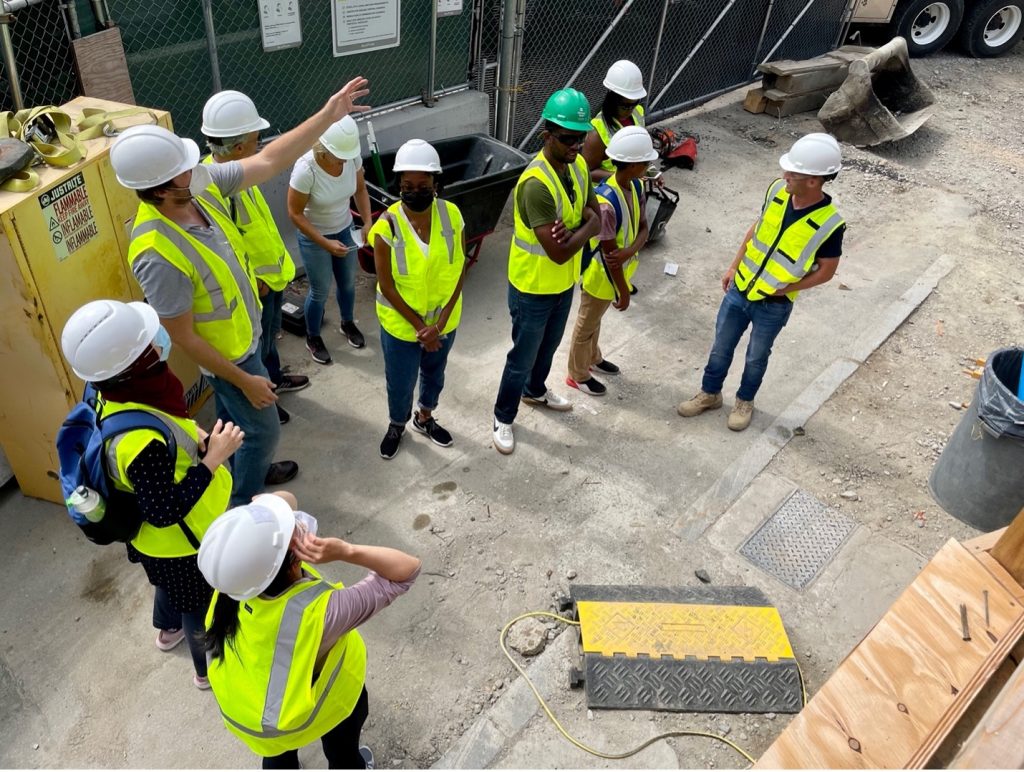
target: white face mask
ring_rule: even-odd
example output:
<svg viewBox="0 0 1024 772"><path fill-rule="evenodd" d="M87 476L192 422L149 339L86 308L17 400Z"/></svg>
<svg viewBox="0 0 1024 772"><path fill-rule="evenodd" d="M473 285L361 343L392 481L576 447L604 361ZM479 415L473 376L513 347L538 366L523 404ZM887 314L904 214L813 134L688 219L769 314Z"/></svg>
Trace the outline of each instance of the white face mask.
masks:
<svg viewBox="0 0 1024 772"><path fill-rule="evenodd" d="M192 174L188 189L193 197L197 197L211 185L213 184L213 179L209 169L208 165L201 163L192 170Z"/></svg>

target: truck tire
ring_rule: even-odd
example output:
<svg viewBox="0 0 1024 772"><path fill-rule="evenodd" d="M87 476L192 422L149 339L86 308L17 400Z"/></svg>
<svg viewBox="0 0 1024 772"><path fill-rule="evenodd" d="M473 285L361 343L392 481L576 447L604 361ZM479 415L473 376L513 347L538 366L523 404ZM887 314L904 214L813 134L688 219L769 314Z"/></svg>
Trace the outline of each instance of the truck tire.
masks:
<svg viewBox="0 0 1024 772"><path fill-rule="evenodd" d="M1019 42L1024 34L1024 0L980 0L969 9L959 30L958 43L964 52L974 57L994 57L1009 51Z"/></svg>
<svg viewBox="0 0 1024 772"><path fill-rule="evenodd" d="M904 37L907 42L909 55L913 57L926 55L942 49L955 35L964 14L964 0L902 0L898 4L889 25L890 35Z"/></svg>

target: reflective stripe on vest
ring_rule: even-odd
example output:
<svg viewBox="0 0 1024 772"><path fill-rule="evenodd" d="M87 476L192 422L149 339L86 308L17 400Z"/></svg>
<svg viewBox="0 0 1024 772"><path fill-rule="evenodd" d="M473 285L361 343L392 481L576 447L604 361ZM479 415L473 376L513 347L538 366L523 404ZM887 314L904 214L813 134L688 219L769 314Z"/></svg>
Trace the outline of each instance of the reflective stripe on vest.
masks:
<svg viewBox="0 0 1024 772"><path fill-rule="evenodd" d="M259 328L259 305L255 281L249 268L243 240L233 223L223 213L222 208L207 191L196 199L201 208L221 231L232 248L238 266L247 279L254 309L252 314L241 293L246 290L239 286L237 276L225 258L188 234L184 229L161 214L154 205L141 201L132 231L127 261L131 267L140 256L151 250L190 278L193 284L193 320L197 333L227 359L234 361L249 351Z"/></svg>
<svg viewBox="0 0 1024 772"><path fill-rule="evenodd" d="M790 224L784 231L781 227L790 198L785 189L785 180L777 180L769 187L761 214L735 274L736 286L748 300L758 301L798 281L809 273L814 262L817 251L834 232L845 223L833 204L820 207ZM799 291L785 293L792 301L799 295Z"/></svg>
<svg viewBox="0 0 1024 772"><path fill-rule="evenodd" d="M609 193L618 199L618 211L622 213L622 219L615 235L616 246L621 249L633 243L640 226L640 201L638 193L639 185L631 183L632 203L628 204L625 196L614 175L603 183L602 188L607 186ZM591 239L590 245L595 254L582 278L582 288L593 297L606 300L616 300L619 291L610 278L609 271L604 262L599 239ZM621 267L628 286L632 286L630 282L638 267L640 254L636 254ZM598 200L607 200L599 191Z"/></svg>
<svg viewBox="0 0 1024 772"><path fill-rule="evenodd" d="M579 280L582 249L565 264L558 265L548 257L532 228L527 227L519 210L519 193L523 184L530 179L540 180L548 190L555 204L556 216L571 231L582 223L589 187L589 171L581 154L569 167L575 198L570 200L563 183L541 151L526 168L520 177L513 193L514 205L514 230L509 253L509 281L521 292L536 294L557 294L570 289Z"/></svg>
<svg viewBox="0 0 1024 772"><path fill-rule="evenodd" d="M411 243L416 237L401 210L402 202L396 202L381 216L370 231L371 240L378 236L391 248L392 278L396 289L410 308L428 325L436 323L455 290L464 270L463 225L460 213L455 205L437 198L432 206L430 239L427 245L429 257L424 257L419 246ZM382 293L378 284L376 293L377 315L382 328L395 337L411 342L417 341L416 330ZM441 333L447 333L456 329L461 317L462 299L460 295Z"/></svg>
<svg viewBox="0 0 1024 772"><path fill-rule="evenodd" d="M240 603L238 627L234 638L225 645L224 657L211 660L208 674L226 726L259 755L270 756L305 745L333 728L351 712L362 691L365 673L365 646L357 630L348 632L332 646L319 673L314 674L329 593L344 586L327 583L309 566L303 563L303 569L315 579L298 583L277 598L256 598ZM209 628L218 597L216 593L206 617Z"/></svg>
<svg viewBox="0 0 1024 772"><path fill-rule="evenodd" d="M603 143L606 149L610 141L612 134L624 127L620 124L616 124L614 131L609 127L604 119L603 113L599 112L591 121L591 124L597 132ZM641 105L637 105L631 112L631 117L633 121L633 125L643 127L645 124L644 113L644 109ZM615 167L611 160L605 157L601 164L601 168L611 173L615 172Z"/></svg>
<svg viewBox="0 0 1024 772"><path fill-rule="evenodd" d="M196 554L199 542L212 522L228 508L232 485L231 475L226 465L220 465L213 474L209 485L187 515L178 524L159 527L144 521L131 543L139 552L150 557L171 558ZM174 483L180 483L192 467L199 463L199 444L196 424L191 419L172 416L140 403L102 402L101 416L108 416L124 410L143 410L160 420L173 435L177 444L177 456L174 461ZM153 430L143 429L120 434L109 442L106 449L107 470L113 483L119 490L135 492L125 473L137 456L155 439L163 441Z"/></svg>

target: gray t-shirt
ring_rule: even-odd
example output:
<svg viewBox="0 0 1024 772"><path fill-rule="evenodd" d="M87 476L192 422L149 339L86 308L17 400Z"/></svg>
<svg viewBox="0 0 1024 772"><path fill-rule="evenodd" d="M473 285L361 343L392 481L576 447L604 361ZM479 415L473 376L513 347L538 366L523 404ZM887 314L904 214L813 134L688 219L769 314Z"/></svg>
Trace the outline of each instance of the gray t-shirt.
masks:
<svg viewBox="0 0 1024 772"><path fill-rule="evenodd" d="M133 265L133 271L149 303L161 318L174 318L192 309L194 287L189 277L153 250L147 250L138 256ZM237 283L254 331L253 341L248 350L233 362L238 363L250 357L259 346L261 326L261 309L256 295L252 292L248 277L228 239L219 226L196 204L208 225L186 227L187 232L223 259ZM243 169L238 161L207 165L214 183L226 198L236 194L242 189Z"/></svg>

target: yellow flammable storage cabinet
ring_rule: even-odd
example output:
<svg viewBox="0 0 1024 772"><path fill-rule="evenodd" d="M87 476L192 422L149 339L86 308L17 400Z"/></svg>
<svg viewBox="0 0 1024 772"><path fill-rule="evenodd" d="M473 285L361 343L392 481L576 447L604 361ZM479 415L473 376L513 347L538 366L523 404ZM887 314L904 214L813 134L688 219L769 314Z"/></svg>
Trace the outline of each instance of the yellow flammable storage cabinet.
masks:
<svg viewBox="0 0 1024 772"><path fill-rule="evenodd" d="M80 399L85 385L66 364L60 348L61 331L69 316L83 304L94 299L143 300L142 293L127 264L128 233L138 205L137 195L118 184L107 155L115 138L103 137L85 142L86 158L68 168L37 166L41 184L25 193L0 192L0 378L0 443L24 494L62 504L55 439L59 427L71 407ZM209 390L197 367L175 348L169 363L184 385L193 414L201 406ZM86 106L115 112L132 106L81 96L62 106L76 124ZM172 129L170 113L153 109L149 113L116 120L118 129L155 120Z"/></svg>

